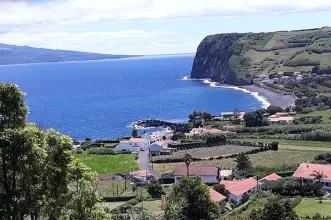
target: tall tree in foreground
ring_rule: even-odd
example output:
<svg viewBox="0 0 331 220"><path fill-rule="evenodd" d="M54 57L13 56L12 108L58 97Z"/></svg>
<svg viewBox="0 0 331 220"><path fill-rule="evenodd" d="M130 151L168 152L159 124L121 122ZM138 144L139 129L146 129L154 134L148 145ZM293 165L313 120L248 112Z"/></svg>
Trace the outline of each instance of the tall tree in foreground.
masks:
<svg viewBox="0 0 331 220"><path fill-rule="evenodd" d="M190 164L193 160L192 156L189 154L185 154L184 158L183 159L185 164L187 168L187 176L189 176L189 168Z"/></svg>
<svg viewBox="0 0 331 220"><path fill-rule="evenodd" d="M72 150L72 139L53 130L43 131L36 126L31 124L26 124L27 108L24 103L24 94L14 85L0 83L0 202L0 213L1 219L19 220L26 219L36 220L41 219L57 220L58 219L111 219L103 211L96 208L97 198L95 192L95 174L85 167L73 159Z"/></svg>
<svg viewBox="0 0 331 220"><path fill-rule="evenodd" d="M138 137L138 130L134 128L132 131L132 137Z"/></svg>
<svg viewBox="0 0 331 220"><path fill-rule="evenodd" d="M212 201L210 197L208 186L204 184L200 178L191 178L184 176L178 183L174 185L172 190L168 198L165 210L165 217L167 220L188 219L197 219L212 220L220 218L220 209L219 205ZM174 217L172 212L177 213ZM177 209L180 208L180 210Z"/></svg>

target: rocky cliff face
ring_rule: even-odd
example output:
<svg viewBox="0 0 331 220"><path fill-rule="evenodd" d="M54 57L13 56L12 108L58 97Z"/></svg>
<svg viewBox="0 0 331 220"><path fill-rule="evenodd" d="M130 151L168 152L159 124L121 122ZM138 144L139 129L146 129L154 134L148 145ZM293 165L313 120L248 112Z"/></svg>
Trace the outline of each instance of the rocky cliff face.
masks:
<svg viewBox="0 0 331 220"><path fill-rule="evenodd" d="M237 75L232 71L229 62L230 58L238 53L236 41L240 38L244 36L244 34L234 33L232 34L220 34L208 36L201 42L199 46L195 57L191 74L191 77L199 79L205 78L209 78L216 82L218 82L233 85L245 85L250 84L250 82L238 79Z"/></svg>

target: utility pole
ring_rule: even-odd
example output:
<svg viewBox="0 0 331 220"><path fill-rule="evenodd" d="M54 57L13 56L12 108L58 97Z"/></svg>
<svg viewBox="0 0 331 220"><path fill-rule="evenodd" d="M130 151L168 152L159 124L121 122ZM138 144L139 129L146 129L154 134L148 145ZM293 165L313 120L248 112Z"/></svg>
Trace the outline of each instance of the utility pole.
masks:
<svg viewBox="0 0 331 220"><path fill-rule="evenodd" d="M143 196L142 191L143 193L143 188L141 185L141 193L142 207L142 219L144 220L144 211L143 200Z"/></svg>

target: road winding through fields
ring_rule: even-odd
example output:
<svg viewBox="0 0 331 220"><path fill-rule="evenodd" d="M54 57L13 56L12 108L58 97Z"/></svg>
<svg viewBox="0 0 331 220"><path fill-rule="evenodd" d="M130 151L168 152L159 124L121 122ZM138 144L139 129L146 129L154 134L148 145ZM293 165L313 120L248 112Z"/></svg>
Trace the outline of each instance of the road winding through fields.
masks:
<svg viewBox="0 0 331 220"><path fill-rule="evenodd" d="M149 152L147 151L141 151L140 150L139 155L138 163L141 170L147 170L157 179L161 178L159 177L161 176L152 169L151 168L149 162Z"/></svg>

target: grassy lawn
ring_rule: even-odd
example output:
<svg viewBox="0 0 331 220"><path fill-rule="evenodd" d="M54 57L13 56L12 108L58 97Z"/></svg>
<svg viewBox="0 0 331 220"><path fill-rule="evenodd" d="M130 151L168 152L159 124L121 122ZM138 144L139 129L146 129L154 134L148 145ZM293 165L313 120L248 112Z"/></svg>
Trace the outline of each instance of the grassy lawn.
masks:
<svg viewBox="0 0 331 220"><path fill-rule="evenodd" d="M311 216L317 213L317 212L321 214L322 216L326 216L331 215L331 200L323 200L323 203L319 203L318 200L314 199L304 199L295 209L296 213L300 216L304 216L308 215Z"/></svg>
<svg viewBox="0 0 331 220"><path fill-rule="evenodd" d="M135 160L135 155L133 154L129 154L107 155L103 155L81 154L76 154L75 157L79 159L94 171L100 174L106 174L127 173L131 171L129 170L137 170L140 168Z"/></svg>
<svg viewBox="0 0 331 220"><path fill-rule="evenodd" d="M144 201L143 203L144 209L146 209L148 213L153 213L160 212L161 210L161 200L158 200L154 201ZM139 203L134 206L135 207L142 207L142 203Z"/></svg>
<svg viewBox="0 0 331 220"><path fill-rule="evenodd" d="M286 140L266 139L238 139L239 141L258 142L270 143L274 141L280 142L279 143L279 148L282 149L302 150L306 150L323 151L331 151L331 145L329 142L309 141L304 141Z"/></svg>
<svg viewBox="0 0 331 220"><path fill-rule="evenodd" d="M101 202L97 204L100 208L109 208L107 209L112 210L126 203L124 202Z"/></svg>
<svg viewBox="0 0 331 220"><path fill-rule="evenodd" d="M315 116L322 116L323 118L323 122L327 123L330 122L329 116L330 118L331 114L331 109L327 109L329 110L315 111L314 112L307 114L301 114L296 116L296 117L300 117Z"/></svg>
<svg viewBox="0 0 331 220"><path fill-rule="evenodd" d="M249 156L253 166L265 166L270 167L279 166L285 164L290 165L294 165L299 164L308 160L311 161L315 158L314 157L325 152L321 151L297 150L281 149L278 151L268 151L250 155ZM206 160L194 162L191 163L192 166L215 166L219 164L224 168L234 168L236 165L235 158L227 158L229 159L215 160ZM171 173L178 166L185 166L185 163L164 163L162 164L154 164L153 166L155 171L159 173Z"/></svg>

